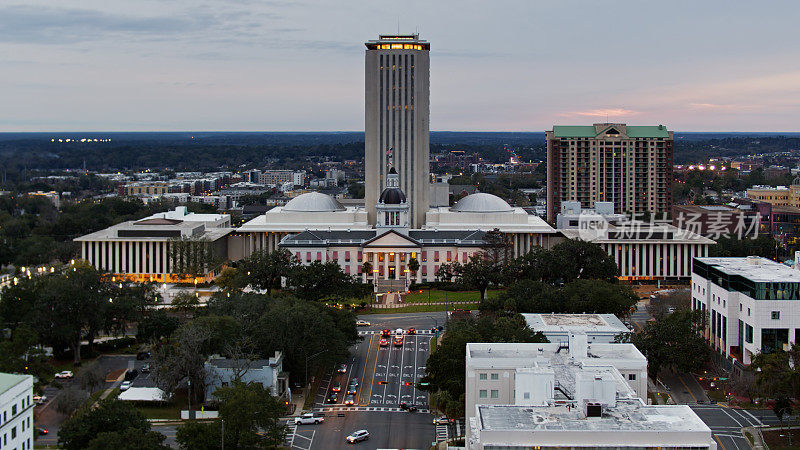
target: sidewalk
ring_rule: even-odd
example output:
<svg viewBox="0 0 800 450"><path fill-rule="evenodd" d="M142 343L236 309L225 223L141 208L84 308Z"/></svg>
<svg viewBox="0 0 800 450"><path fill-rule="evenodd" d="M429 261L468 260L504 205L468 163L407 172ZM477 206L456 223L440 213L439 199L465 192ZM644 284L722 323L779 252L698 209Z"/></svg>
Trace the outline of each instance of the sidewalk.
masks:
<svg viewBox="0 0 800 450"><path fill-rule="evenodd" d="M391 303L373 304L372 303L371 308L378 309L383 309L398 308L414 306L423 306L446 305L470 305L478 303L474 301L448 301L446 302L423 302L403 303L395 302Z"/></svg>

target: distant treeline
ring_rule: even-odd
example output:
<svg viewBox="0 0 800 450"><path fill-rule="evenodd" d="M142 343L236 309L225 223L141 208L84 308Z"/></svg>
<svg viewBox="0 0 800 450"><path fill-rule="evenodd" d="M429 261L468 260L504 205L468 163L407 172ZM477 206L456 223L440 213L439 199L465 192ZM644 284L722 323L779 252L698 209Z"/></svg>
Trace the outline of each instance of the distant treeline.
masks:
<svg viewBox="0 0 800 450"><path fill-rule="evenodd" d="M234 169L241 166L253 167L264 166L270 161L280 163L301 161L306 157L328 157L334 160L362 160L364 152L363 133L357 132L323 133L184 133L0 133L0 173L8 179L13 179L29 170L46 170L83 168L99 171L151 169L204 170ZM766 153L800 149L800 135L782 136L770 135L706 133L676 133L674 160L677 164L703 161L710 156L733 156L754 153ZM509 151L514 151L522 160L542 160L545 156L544 133L431 132L431 153L452 150L462 150L469 153L476 152L488 162L508 161ZM112 139L108 142L81 143L82 138Z"/></svg>

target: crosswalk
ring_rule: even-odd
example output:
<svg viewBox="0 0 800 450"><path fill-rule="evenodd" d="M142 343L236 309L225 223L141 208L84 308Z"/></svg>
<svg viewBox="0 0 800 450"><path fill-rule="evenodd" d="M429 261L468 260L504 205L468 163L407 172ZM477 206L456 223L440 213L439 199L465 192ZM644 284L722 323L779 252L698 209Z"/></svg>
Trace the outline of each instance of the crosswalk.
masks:
<svg viewBox="0 0 800 450"><path fill-rule="evenodd" d="M371 335L380 334L383 332L380 330L360 330L359 329L358 334L364 336ZM434 333L430 330L417 330L414 334L421 335L433 335ZM393 335L393 330L391 330Z"/></svg>
<svg viewBox="0 0 800 450"><path fill-rule="evenodd" d="M448 426L445 424L437 424L436 427L436 440L437 442L446 441L448 438Z"/></svg>
<svg viewBox="0 0 800 450"><path fill-rule="evenodd" d="M295 437L297 428L297 424L295 424L294 419L290 419L286 421L287 432L285 438L285 446L290 448L293 446L293 442Z"/></svg>
<svg viewBox="0 0 800 450"><path fill-rule="evenodd" d="M314 408L313 412L338 412L359 411L388 412L407 412L401 408L393 407L386 407L364 406L352 406L350 407L330 407ZM417 412L424 414L431 412L429 409L418 409Z"/></svg>

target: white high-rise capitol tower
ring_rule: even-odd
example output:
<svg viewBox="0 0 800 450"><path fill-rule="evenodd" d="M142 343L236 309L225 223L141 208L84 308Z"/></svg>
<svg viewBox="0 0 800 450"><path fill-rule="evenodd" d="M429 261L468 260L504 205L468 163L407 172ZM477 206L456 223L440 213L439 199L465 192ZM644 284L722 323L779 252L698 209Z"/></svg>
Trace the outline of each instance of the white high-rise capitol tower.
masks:
<svg viewBox="0 0 800 450"><path fill-rule="evenodd" d="M379 39L366 42L365 73L365 203L370 224L376 224L376 212L377 196L386 186L390 155L400 177L400 188L407 194L409 206L409 225L413 228L422 228L430 203L429 150L429 60L430 44L415 35L380 35Z"/></svg>

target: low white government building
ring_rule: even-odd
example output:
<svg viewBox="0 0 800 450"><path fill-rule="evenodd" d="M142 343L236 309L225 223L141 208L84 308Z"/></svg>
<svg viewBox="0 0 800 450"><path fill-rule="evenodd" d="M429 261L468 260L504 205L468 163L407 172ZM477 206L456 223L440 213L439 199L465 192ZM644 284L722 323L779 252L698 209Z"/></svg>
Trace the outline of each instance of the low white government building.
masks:
<svg viewBox="0 0 800 450"><path fill-rule="evenodd" d="M140 220L122 222L102 230L73 239L80 245L80 258L88 261L98 270L109 272L116 278L134 281L175 282L181 277L175 266L175 251L177 243L183 241L204 242L221 260L241 258L244 250L240 239L228 239L229 235L235 234L230 221L230 216L226 214L204 214L188 213L186 206L179 206L175 210L156 214ZM197 282L207 281L215 275L214 268L209 268L203 275L197 278Z"/></svg>
<svg viewBox="0 0 800 450"><path fill-rule="evenodd" d="M614 343L617 336L621 334L626 335L631 331L614 314L546 314L524 313L522 315L530 329L536 332L542 332L551 343L568 343L570 334L575 333L586 333L588 343Z"/></svg>
<svg viewBox="0 0 800 450"><path fill-rule="evenodd" d="M571 334L569 344L468 343L466 351L466 447L471 450L550 448L612 449L649 448L680 449L684 448L717 449L710 430L688 406L648 406L643 399L647 393L646 358L631 344L588 344L585 334Z"/></svg>
<svg viewBox="0 0 800 450"><path fill-rule="evenodd" d="M765 258L752 256L748 257L710 258L696 258L694 262L691 288L693 309L707 312L708 322L704 333L712 347L725 356L748 366L756 354L788 349L792 343L800 343L800 271Z"/></svg>
<svg viewBox="0 0 800 450"><path fill-rule="evenodd" d="M23 375L4 373L0 373L0 449L7 449L28 450L33 448L34 432L34 423L33 414L34 404L32 400L33 392L33 377L29 375Z"/></svg>

